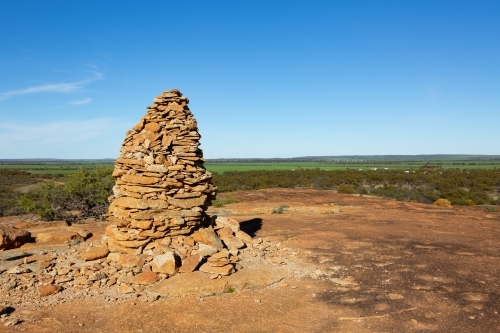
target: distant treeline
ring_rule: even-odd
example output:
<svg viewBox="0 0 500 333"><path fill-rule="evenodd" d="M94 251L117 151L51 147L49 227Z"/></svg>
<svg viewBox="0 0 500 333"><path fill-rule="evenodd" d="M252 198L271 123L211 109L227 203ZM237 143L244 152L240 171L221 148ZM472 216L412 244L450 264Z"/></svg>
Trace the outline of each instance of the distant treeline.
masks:
<svg viewBox="0 0 500 333"><path fill-rule="evenodd" d="M221 174L215 173L213 180L219 192L226 192L240 190L251 190L267 188L292 188L301 187L328 190L340 190L338 192L367 194L407 201L430 203L440 198L449 199L453 205L477 204L499 204L498 193L500 186L500 170L491 170L483 169L465 170L451 169L445 170L438 168L429 169L422 168L415 171L377 170L364 171L360 170L336 170L332 171L316 169L281 170L271 171L248 171L242 172L234 171Z"/></svg>

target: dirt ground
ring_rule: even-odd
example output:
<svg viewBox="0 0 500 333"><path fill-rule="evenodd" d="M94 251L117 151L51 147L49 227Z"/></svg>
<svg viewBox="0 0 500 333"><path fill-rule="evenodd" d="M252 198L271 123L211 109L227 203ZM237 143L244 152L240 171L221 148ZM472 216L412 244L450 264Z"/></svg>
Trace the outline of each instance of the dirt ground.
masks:
<svg viewBox="0 0 500 333"><path fill-rule="evenodd" d="M376 198L301 189L269 189L256 191L239 191L231 194L240 201L210 212L235 218L249 234L297 250L304 265L313 266L316 270L314 277L287 278L277 284L261 290L237 292L202 298L194 297L164 298L154 302L143 302L132 299L115 303L96 298L69 302L34 310L11 309L25 321L12 327L0 326L1 332L287 332L500 332L500 213L484 213L481 207L455 207L448 209L422 204L397 202ZM272 208L288 205L283 214L271 214Z"/></svg>

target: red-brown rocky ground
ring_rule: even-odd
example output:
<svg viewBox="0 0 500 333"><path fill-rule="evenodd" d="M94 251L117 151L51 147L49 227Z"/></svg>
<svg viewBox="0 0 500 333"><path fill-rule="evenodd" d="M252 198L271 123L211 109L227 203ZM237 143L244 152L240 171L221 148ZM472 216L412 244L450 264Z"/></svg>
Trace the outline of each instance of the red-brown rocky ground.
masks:
<svg viewBox="0 0 500 333"><path fill-rule="evenodd" d="M308 274L289 274L290 266L284 280L265 289L230 293L202 298L193 296L161 299L154 302L146 302L139 298L112 302L97 297L34 308L27 304L16 307L3 321L16 317L24 321L14 326L0 328L6 332L305 332L500 332L500 213L484 213L480 207L456 207L445 209L430 205L390 201L377 198L338 194L334 192L296 189L271 189L255 191L240 191L231 193L240 201L211 212L231 216L241 222L242 228L252 235L296 251L293 267L307 267ZM284 204L290 207L282 214L271 214L272 209ZM1 253L0 269L5 263L9 250ZM102 224L90 231L97 237ZM0 304L9 302L0 296Z"/></svg>

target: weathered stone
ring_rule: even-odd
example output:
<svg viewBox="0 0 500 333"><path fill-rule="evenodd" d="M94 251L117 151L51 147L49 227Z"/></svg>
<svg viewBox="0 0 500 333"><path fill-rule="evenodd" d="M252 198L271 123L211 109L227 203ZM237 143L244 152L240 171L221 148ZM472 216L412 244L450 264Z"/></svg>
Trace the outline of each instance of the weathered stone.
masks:
<svg viewBox="0 0 500 333"><path fill-rule="evenodd" d="M31 240L31 233L27 231L18 229L11 227L0 225L0 249L12 249L17 248Z"/></svg>
<svg viewBox="0 0 500 333"><path fill-rule="evenodd" d="M90 274L88 278L91 281L96 281L104 279L107 277L105 273L101 272L96 272L91 274Z"/></svg>
<svg viewBox="0 0 500 333"><path fill-rule="evenodd" d="M151 164L153 165L149 165L146 169L148 170L146 171L156 172L165 173L169 172L169 171L168 167L162 164L163 165L157 164Z"/></svg>
<svg viewBox="0 0 500 333"><path fill-rule="evenodd" d="M133 254L137 251L136 250L135 248L131 248L120 245L117 241L110 237L108 240L108 247L110 252L116 252L126 254Z"/></svg>
<svg viewBox="0 0 500 333"><path fill-rule="evenodd" d="M233 219L225 217L219 216L217 216L216 221L216 226L219 226L220 228L227 227L229 228L235 233L239 231L240 231L240 226L239 222Z"/></svg>
<svg viewBox="0 0 500 333"><path fill-rule="evenodd" d="M251 236L246 233L245 232L240 230L241 231L239 231L235 233L235 237L239 238L242 241L249 247L253 246L252 245L252 240Z"/></svg>
<svg viewBox="0 0 500 333"><path fill-rule="evenodd" d="M156 177L149 177L138 175L123 175L122 177L121 175L121 180L127 183L137 184L146 185L150 185L158 183L161 179Z"/></svg>
<svg viewBox="0 0 500 333"><path fill-rule="evenodd" d="M48 284L50 285L43 285L38 287L39 296L42 297L44 297L55 294L61 291L61 287L58 285Z"/></svg>
<svg viewBox="0 0 500 333"><path fill-rule="evenodd" d="M174 253L175 252L168 252L154 257L152 263L152 271L155 272L160 273L164 273L169 275L173 275L176 273L177 263L177 259Z"/></svg>
<svg viewBox="0 0 500 333"><path fill-rule="evenodd" d="M213 266L207 263L204 263L199 269L200 271L208 273L224 275L229 275L235 272L234 266L232 264L228 264L224 266L219 267Z"/></svg>
<svg viewBox="0 0 500 333"><path fill-rule="evenodd" d="M230 262L229 260L224 258L225 259L214 260L210 260L210 257L207 261L207 264L214 267L220 267L224 266L228 264L230 264Z"/></svg>
<svg viewBox="0 0 500 333"><path fill-rule="evenodd" d="M191 236L194 239L199 243L203 243L204 244L209 245L219 250L223 248L223 246L222 242L211 227L207 227L209 228L202 228L193 233Z"/></svg>
<svg viewBox="0 0 500 333"><path fill-rule="evenodd" d="M230 254L228 250L224 248L225 249L220 250L219 252L214 254L210 256L210 259L215 260L222 259L222 258L226 259L228 258Z"/></svg>
<svg viewBox="0 0 500 333"><path fill-rule="evenodd" d="M199 206L203 206L205 203L207 197L206 195L202 195L202 196L195 198L182 199L168 198L168 203L177 207L188 209L194 207Z"/></svg>
<svg viewBox="0 0 500 333"><path fill-rule="evenodd" d="M142 229L150 229L153 223L152 221L148 220L132 220L130 226L131 228Z"/></svg>
<svg viewBox="0 0 500 333"><path fill-rule="evenodd" d="M224 227L218 230L217 229L217 234L222 240L222 238L233 237L234 235L233 231L229 228L228 227Z"/></svg>
<svg viewBox="0 0 500 333"><path fill-rule="evenodd" d="M103 258L107 257L109 253L109 248L105 245L102 246L94 247L87 250L81 254L81 258L86 261L89 261Z"/></svg>
<svg viewBox="0 0 500 333"><path fill-rule="evenodd" d="M212 246L201 243L199 243L198 246L198 250L193 251L193 254L198 254L203 257L211 256L212 255L218 252L218 249Z"/></svg>
<svg viewBox="0 0 500 333"><path fill-rule="evenodd" d="M145 125L145 129L151 132L155 133L159 133L161 129L160 125L156 123L149 123Z"/></svg>
<svg viewBox="0 0 500 333"><path fill-rule="evenodd" d="M223 238L220 238L229 250L236 249L240 249L244 247L245 247L245 245L243 241L236 237L227 237Z"/></svg>
<svg viewBox="0 0 500 333"><path fill-rule="evenodd" d="M144 266L145 262L145 258L142 256L134 255L130 254L126 254L124 255L120 255L117 261L122 267L129 268L135 268L133 267L141 268Z"/></svg>
<svg viewBox="0 0 500 333"><path fill-rule="evenodd" d="M135 159L131 159L123 158L119 157L118 159L117 157L116 163L119 163L129 165L137 165L142 166L144 165L144 161L137 160Z"/></svg>
<svg viewBox="0 0 500 333"><path fill-rule="evenodd" d="M180 268L179 267L179 272L182 273L191 272L195 270L201 262L203 258L200 254L193 254L182 260L182 264Z"/></svg>
<svg viewBox="0 0 500 333"><path fill-rule="evenodd" d="M123 247L130 248L134 248L136 249L140 247L144 246L152 240L148 239L145 239L147 240L136 240L120 241L116 241L116 244Z"/></svg>
<svg viewBox="0 0 500 333"><path fill-rule="evenodd" d="M168 210L145 210L134 213L130 213L130 216L135 219L147 219L164 220L169 218L180 217L199 217L203 214L197 211L187 210L180 210L176 211Z"/></svg>
<svg viewBox="0 0 500 333"><path fill-rule="evenodd" d="M162 200L146 199L139 199L127 197L121 197L113 201L112 205L131 209L164 209L168 208L169 204L168 202Z"/></svg>

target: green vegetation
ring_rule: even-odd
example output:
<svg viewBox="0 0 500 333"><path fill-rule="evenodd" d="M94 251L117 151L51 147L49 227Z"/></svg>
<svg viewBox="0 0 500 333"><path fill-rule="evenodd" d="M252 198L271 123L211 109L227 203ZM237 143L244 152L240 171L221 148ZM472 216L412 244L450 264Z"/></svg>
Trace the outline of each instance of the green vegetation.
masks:
<svg viewBox="0 0 500 333"><path fill-rule="evenodd" d="M499 210L500 209L496 206L486 205L483 207L483 211L486 212L498 212Z"/></svg>
<svg viewBox="0 0 500 333"><path fill-rule="evenodd" d="M219 208L224 206L224 205L238 202L237 198L234 198L236 197L230 195L226 195L226 196L220 199L213 200L212 203L213 206Z"/></svg>
<svg viewBox="0 0 500 333"><path fill-rule="evenodd" d="M333 157L321 157L278 159L217 159L207 160L205 167L212 172L222 173L230 171L281 170L313 169L318 168L322 170L341 170L352 169L357 170L361 169L364 171L376 169L377 170L416 170L422 167L438 167L444 169L489 169L500 168L500 156L438 155L429 155L425 156L355 156Z"/></svg>
<svg viewBox="0 0 500 333"><path fill-rule="evenodd" d="M272 214L282 214L287 210L289 209L289 206L285 204L283 204L278 207L272 209Z"/></svg>
<svg viewBox="0 0 500 333"><path fill-rule="evenodd" d="M488 204L496 205L500 203L498 197L500 186L500 169L481 169L467 170L431 168L424 167L415 171L407 172L399 170L372 170L368 171L350 170L327 171L319 169L306 169L271 171L256 171L215 173L213 179L218 188L219 192L227 192L239 190L250 190L268 188L294 188L298 187L328 190L339 190L349 193L368 194L404 201L410 201L426 203L432 203L441 198L447 199L454 205L467 205L469 199L479 205Z"/></svg>
<svg viewBox="0 0 500 333"><path fill-rule="evenodd" d="M15 163L11 161L6 162L5 160L0 162L0 169L23 170L29 172L30 174L43 175L57 175L61 176L77 172L80 168L93 169L105 166L112 166L114 161L108 160L103 161L105 162L85 161L49 161L51 160L43 161L32 161L34 160L19 161Z"/></svg>
<svg viewBox="0 0 500 333"><path fill-rule="evenodd" d="M90 217L98 217L106 212L108 205L108 198L111 193L115 180L111 175L113 168L103 166L92 169L79 169L76 173L69 174L65 177L62 185L52 181L41 184L39 188L25 195L22 195L17 202L18 207L22 208L27 213L35 213L48 220L56 218L62 218L66 219Z"/></svg>
<svg viewBox="0 0 500 333"><path fill-rule="evenodd" d="M495 208L500 204L500 156L435 155L431 156L356 156L313 158L279 159L209 160L205 165L213 174L213 181L220 193L241 190L250 190L268 188L310 188L326 190L336 190L341 193L379 196L398 200L431 203L439 199L448 199L452 205L487 205L484 211ZM0 160L0 216L15 215L28 212L37 213L47 219L56 218L73 218L78 210L77 217L98 216L106 211L114 180L111 176L112 160L94 161L12 161ZM236 197L225 195L212 202L215 207L237 202ZM282 213L286 208L277 207L275 213Z"/></svg>

